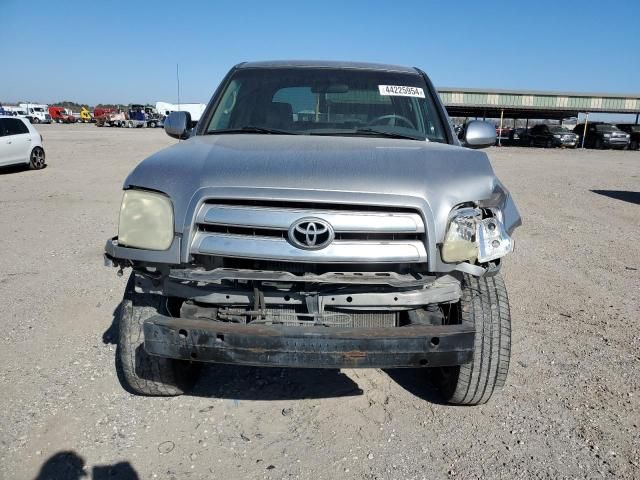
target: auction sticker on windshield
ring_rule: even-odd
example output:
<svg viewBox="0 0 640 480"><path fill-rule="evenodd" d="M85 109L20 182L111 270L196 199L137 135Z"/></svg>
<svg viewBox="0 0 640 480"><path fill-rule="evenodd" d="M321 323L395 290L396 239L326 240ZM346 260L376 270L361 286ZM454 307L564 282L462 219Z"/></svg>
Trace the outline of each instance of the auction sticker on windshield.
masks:
<svg viewBox="0 0 640 480"><path fill-rule="evenodd" d="M379 91L380 95L389 96L401 96L416 97L425 98L425 95L423 89L419 87L404 86L384 85L379 85Z"/></svg>

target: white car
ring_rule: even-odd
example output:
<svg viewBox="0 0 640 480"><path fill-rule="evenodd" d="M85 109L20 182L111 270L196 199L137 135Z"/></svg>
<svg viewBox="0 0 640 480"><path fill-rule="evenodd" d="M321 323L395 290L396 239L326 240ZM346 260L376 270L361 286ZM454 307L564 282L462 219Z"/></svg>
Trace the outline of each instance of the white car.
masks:
<svg viewBox="0 0 640 480"><path fill-rule="evenodd" d="M20 164L27 164L32 169L41 169L45 167L45 153L42 143L42 137L27 119L10 116L0 116L0 166Z"/></svg>

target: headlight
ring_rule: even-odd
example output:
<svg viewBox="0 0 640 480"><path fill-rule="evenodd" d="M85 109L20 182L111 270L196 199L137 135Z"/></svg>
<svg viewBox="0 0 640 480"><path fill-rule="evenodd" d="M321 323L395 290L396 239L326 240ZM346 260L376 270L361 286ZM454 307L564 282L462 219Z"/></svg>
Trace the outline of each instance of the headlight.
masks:
<svg viewBox="0 0 640 480"><path fill-rule="evenodd" d="M478 222L481 217L481 210L473 208L462 208L456 211L455 216L451 219L442 248L442 260L449 263L466 261L473 262L477 259L478 251L476 240L477 228Z"/></svg>
<svg viewBox="0 0 640 480"><path fill-rule="evenodd" d="M562 138L562 135L558 134L554 134L554 136L553 134L554 138L558 138L558 139Z"/></svg>
<svg viewBox="0 0 640 480"><path fill-rule="evenodd" d="M502 223L502 213L494 209L495 216L483 219L482 209L474 208L461 208L454 213L449 225L442 248L442 261L451 263L467 261L473 263L477 261L483 263L503 257L513 250L513 242L506 231Z"/></svg>
<svg viewBox="0 0 640 480"><path fill-rule="evenodd" d="M611 134L609 133L605 133L602 135L606 138L610 138L611 136Z"/></svg>
<svg viewBox="0 0 640 480"><path fill-rule="evenodd" d="M174 229L173 209L170 199L165 195L154 192L139 190L126 190L123 197L119 220L118 243L125 246L155 250L166 250L172 245Z"/></svg>

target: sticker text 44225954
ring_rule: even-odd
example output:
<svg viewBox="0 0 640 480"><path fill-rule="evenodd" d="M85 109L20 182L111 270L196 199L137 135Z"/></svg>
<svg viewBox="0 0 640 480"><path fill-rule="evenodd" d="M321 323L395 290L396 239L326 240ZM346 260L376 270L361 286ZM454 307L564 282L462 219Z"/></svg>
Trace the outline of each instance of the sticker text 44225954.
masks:
<svg viewBox="0 0 640 480"><path fill-rule="evenodd" d="M399 96L416 97L425 98L424 90L419 87L405 86L383 85L379 85L379 91L380 95L389 96Z"/></svg>

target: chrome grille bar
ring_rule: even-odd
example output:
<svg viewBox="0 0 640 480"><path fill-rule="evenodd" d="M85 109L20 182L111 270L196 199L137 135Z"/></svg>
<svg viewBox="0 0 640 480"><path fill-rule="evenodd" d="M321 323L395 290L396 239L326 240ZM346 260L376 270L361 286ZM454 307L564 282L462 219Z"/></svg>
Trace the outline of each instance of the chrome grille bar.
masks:
<svg viewBox="0 0 640 480"><path fill-rule="evenodd" d="M282 261L324 263L411 263L426 262L427 256L424 243L418 240L400 241L335 241L325 248L318 250L304 250L294 247L284 238L257 236L201 232L197 232L192 244L191 253L196 254L215 255L236 258L241 258Z"/></svg>
<svg viewBox="0 0 640 480"><path fill-rule="evenodd" d="M303 209L280 207L270 207L220 204L205 204L200 208L196 220L198 224L281 230L286 230L297 220L303 217L312 217L322 219L330 223L336 232L345 233L424 233L425 229L422 218L417 213L405 212L377 212L319 209Z"/></svg>

